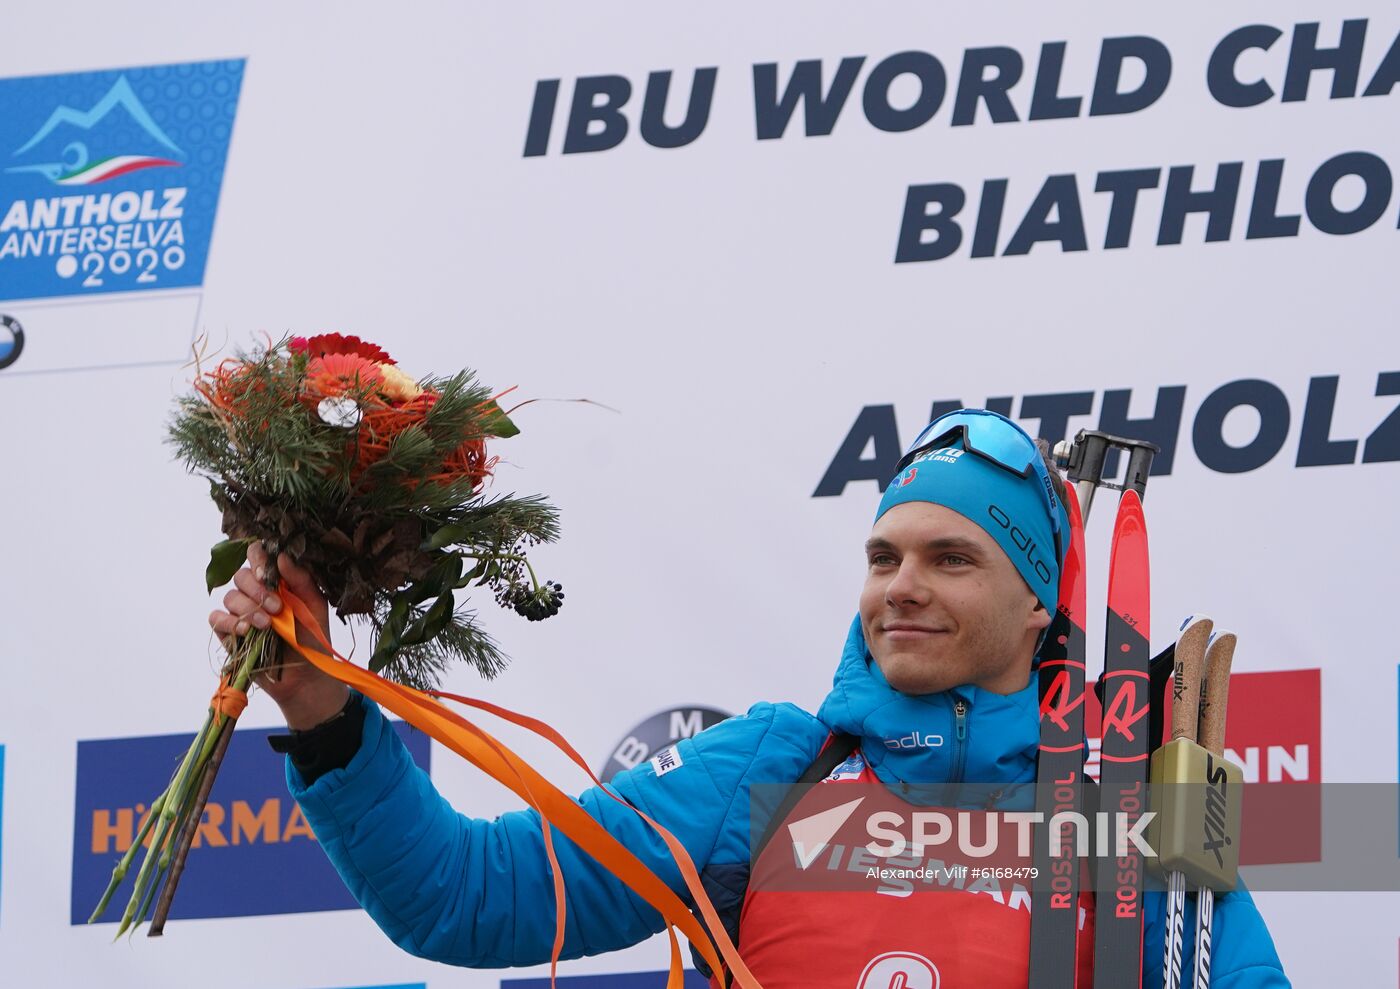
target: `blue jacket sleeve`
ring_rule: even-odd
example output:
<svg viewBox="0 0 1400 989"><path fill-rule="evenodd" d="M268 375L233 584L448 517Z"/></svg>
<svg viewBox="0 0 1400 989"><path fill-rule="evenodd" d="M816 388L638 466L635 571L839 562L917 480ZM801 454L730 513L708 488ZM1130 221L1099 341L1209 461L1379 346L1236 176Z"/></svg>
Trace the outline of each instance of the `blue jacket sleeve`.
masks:
<svg viewBox="0 0 1400 989"><path fill-rule="evenodd" d="M1285 975L1271 937L1249 892L1242 883L1235 891L1216 897L1212 922L1211 983L1213 989L1290 989L1291 983ZM1163 985L1163 963L1165 928L1165 894L1154 894L1146 900L1142 989L1160 989ZM1184 928L1183 961L1183 984L1189 984L1194 967L1194 936L1196 920L1196 897L1188 894Z"/></svg>
<svg viewBox="0 0 1400 989"><path fill-rule="evenodd" d="M333 770L307 786L288 760L287 782L326 853L357 900L393 941L414 955L461 966L494 967L535 964L548 961L555 931L553 883L538 818L533 810L508 813L491 822L456 813L416 765L376 705L364 700L366 715L361 748L346 768ZM674 833L701 869L718 847L728 851L738 830L747 835L747 802L736 798L759 763L797 761L820 744L800 745L774 723L812 717L789 706L761 705L676 745L677 765L659 778L649 762L615 778L612 787ZM566 885L567 915L564 958L622 949L665 928L659 914L556 830L553 838ZM684 884L661 839L632 811L594 787L579 798L580 805L689 903ZM805 722L795 734L805 742L811 732Z"/></svg>

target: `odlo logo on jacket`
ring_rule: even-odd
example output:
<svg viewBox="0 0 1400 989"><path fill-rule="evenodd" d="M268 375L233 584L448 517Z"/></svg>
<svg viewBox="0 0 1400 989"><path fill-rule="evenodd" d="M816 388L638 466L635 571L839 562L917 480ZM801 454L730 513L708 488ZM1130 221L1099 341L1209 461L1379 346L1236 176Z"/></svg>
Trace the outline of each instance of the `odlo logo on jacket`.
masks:
<svg viewBox="0 0 1400 989"><path fill-rule="evenodd" d="M945 742L941 735L932 733L922 734L915 730L908 735L895 739L886 739L882 741L886 748L894 751L903 750L941 747Z"/></svg>

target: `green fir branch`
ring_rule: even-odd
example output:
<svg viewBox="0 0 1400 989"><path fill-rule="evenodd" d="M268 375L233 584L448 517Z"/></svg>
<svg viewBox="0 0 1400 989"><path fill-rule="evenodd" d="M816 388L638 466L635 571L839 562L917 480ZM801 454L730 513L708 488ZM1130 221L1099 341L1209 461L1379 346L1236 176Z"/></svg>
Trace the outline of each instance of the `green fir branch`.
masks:
<svg viewBox="0 0 1400 989"><path fill-rule="evenodd" d="M379 673L386 678L420 690L435 689L454 662L464 662L476 670L483 678L492 679L506 668L508 661L491 636L477 625L475 611L458 607L443 630L434 638L418 645L405 646L396 651ZM409 623L422 617L427 609L414 607L409 610ZM382 628L387 609L373 624L377 631Z"/></svg>

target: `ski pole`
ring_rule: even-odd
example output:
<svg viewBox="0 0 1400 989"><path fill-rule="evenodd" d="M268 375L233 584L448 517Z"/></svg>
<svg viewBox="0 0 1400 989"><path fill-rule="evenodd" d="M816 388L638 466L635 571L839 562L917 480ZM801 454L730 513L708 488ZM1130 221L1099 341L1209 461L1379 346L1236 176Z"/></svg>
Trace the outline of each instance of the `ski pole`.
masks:
<svg viewBox="0 0 1400 989"><path fill-rule="evenodd" d="M1200 700L1199 744L1214 755L1223 758L1229 679L1237 638L1233 632L1225 631L1212 636L1206 655L1207 673ZM1210 982L1211 938L1214 898L1214 889L1207 884L1198 888L1193 989L1208 989Z"/></svg>
<svg viewBox="0 0 1400 989"><path fill-rule="evenodd" d="M1174 656L1172 719L1172 739L1185 738L1193 742L1197 739L1200 702L1207 647L1213 625L1210 618L1199 615L1190 616L1182 623ZM1186 876L1181 870L1169 872L1163 982L1165 989L1180 989L1181 977L1186 889Z"/></svg>

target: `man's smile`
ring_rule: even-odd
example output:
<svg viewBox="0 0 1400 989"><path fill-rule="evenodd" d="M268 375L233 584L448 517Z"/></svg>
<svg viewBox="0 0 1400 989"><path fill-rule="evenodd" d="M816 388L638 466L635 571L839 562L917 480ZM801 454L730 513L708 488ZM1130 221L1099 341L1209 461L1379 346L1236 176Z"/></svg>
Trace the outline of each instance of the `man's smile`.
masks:
<svg viewBox="0 0 1400 989"><path fill-rule="evenodd" d="M886 622L882 627L882 631L887 638L897 640L915 640L939 634L946 634L949 629L905 621Z"/></svg>

